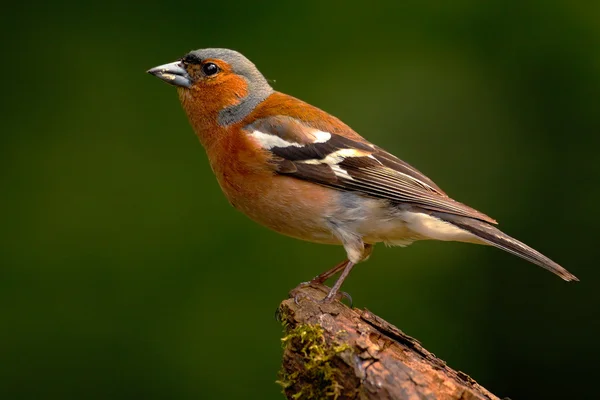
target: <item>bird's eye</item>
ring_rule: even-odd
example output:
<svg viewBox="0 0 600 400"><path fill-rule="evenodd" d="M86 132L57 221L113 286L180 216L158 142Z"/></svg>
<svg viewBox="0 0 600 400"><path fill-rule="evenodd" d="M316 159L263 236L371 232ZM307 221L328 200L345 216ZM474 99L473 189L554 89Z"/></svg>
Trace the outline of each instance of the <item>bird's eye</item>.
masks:
<svg viewBox="0 0 600 400"><path fill-rule="evenodd" d="M202 70L203 72L206 76L210 76L214 75L219 72L219 68L216 64L212 63L207 63L202 66Z"/></svg>

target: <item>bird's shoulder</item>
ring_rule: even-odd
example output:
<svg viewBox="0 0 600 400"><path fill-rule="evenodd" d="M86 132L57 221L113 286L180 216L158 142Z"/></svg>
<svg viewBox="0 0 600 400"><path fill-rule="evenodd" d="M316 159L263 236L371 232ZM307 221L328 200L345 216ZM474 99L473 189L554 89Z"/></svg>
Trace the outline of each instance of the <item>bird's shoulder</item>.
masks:
<svg viewBox="0 0 600 400"><path fill-rule="evenodd" d="M370 142L356 132L352 128L336 117L308 103L286 94L275 92L257 108L250 118L245 121L244 128L246 133L263 140L261 147L267 147L275 153L287 160L294 161L303 159L319 158L336 153L348 157L353 155L357 157L366 156L377 161L386 167L413 178L441 195L446 195L431 179L406 162Z"/></svg>
<svg viewBox="0 0 600 400"><path fill-rule="evenodd" d="M496 222L486 215L452 199L429 178L418 170L387 151L369 142L337 118L309 104L290 96L276 92L266 100L252 113L252 117L244 122L242 132L260 148L270 155L270 161L277 173L342 190L358 192L370 197L386 199L394 203L406 203L430 210L446 212L467 216L493 223Z"/></svg>
<svg viewBox="0 0 600 400"><path fill-rule="evenodd" d="M264 120L273 117L287 117L299 121L305 127L342 135L360 142L369 142L342 121L334 116L319 108L292 96L279 92L273 92L266 100L259 104L250 116L245 121L245 125L255 121Z"/></svg>

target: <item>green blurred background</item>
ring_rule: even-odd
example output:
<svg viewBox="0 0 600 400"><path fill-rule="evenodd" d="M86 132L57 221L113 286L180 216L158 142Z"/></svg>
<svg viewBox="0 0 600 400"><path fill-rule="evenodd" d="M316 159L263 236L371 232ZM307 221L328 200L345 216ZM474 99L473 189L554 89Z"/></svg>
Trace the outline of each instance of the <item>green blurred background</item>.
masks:
<svg viewBox="0 0 600 400"><path fill-rule="evenodd" d="M571 285L535 266L493 248L454 243L422 242L405 249L378 247L370 261L357 267L344 286L359 307L366 307L420 340L426 347L497 394L515 399L595 398L600 350L600 298L598 286L598 232L600 97L600 2L503 1L401 2L391 0L370 5L365 1L243 2L45 3L16 2L3 6L0 25L4 77L0 145L2 223L0 234L0 399L281 399L280 388L274 383L281 358L281 328L272 315L290 288L341 261L343 249L284 238L252 222L229 206L212 175L204 153L182 112L174 89L145 73L148 68L174 60L192 49L227 46L248 55L277 89L308 101L341 118L364 136L417 166L454 197L497 218L503 229L557 260L582 280Z"/></svg>

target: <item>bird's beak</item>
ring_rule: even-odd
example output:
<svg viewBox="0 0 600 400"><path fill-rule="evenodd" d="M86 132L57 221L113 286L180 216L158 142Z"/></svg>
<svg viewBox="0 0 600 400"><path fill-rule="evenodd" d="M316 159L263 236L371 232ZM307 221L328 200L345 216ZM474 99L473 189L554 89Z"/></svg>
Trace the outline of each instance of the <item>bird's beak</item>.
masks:
<svg viewBox="0 0 600 400"><path fill-rule="evenodd" d="M158 66L148 70L147 72L155 76L172 85L180 87L190 88L192 85L192 80L190 76L179 61L174 62Z"/></svg>

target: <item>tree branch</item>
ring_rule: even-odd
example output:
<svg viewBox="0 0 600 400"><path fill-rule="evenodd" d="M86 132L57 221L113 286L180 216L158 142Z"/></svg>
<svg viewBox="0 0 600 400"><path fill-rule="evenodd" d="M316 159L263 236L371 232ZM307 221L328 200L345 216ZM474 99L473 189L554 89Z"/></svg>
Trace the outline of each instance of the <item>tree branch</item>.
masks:
<svg viewBox="0 0 600 400"><path fill-rule="evenodd" d="M285 328L283 363L279 381L288 399L380 399L397 400L401 399L486 400L499 399L462 372L453 370L427 350L416 340L406 335L394 326L367 310L352 309L338 301L328 304L321 304L311 299L322 299L327 292L327 287L316 285L301 286L290 292L290 298L280 304L278 315Z"/></svg>

